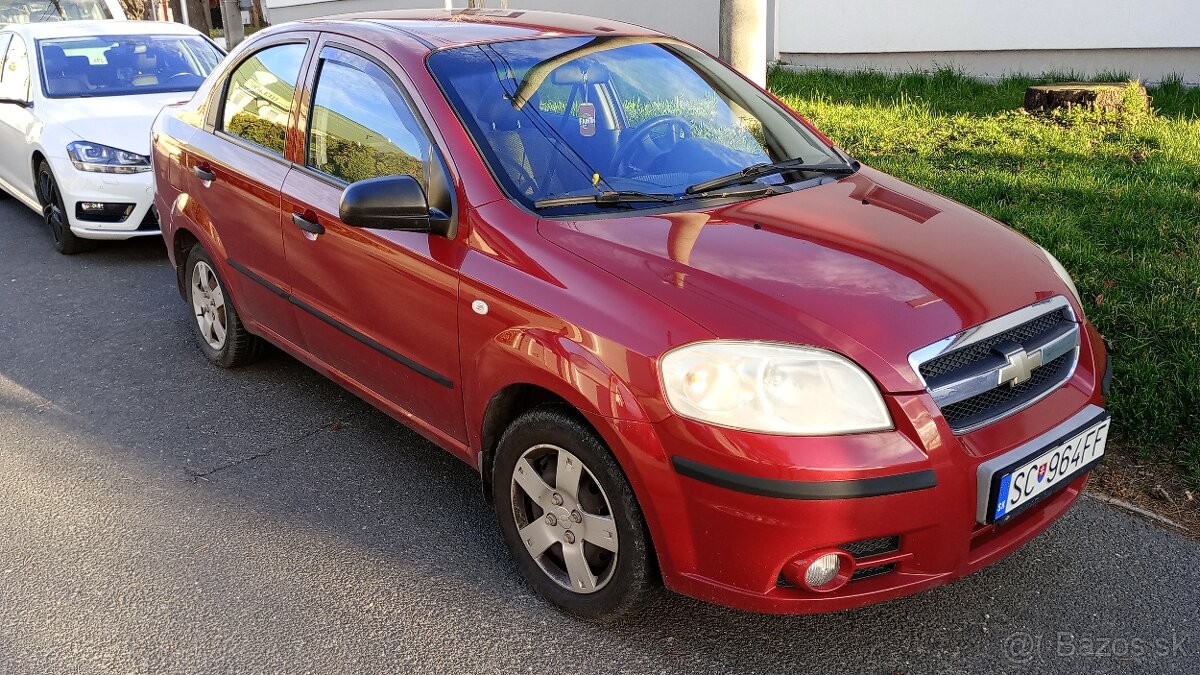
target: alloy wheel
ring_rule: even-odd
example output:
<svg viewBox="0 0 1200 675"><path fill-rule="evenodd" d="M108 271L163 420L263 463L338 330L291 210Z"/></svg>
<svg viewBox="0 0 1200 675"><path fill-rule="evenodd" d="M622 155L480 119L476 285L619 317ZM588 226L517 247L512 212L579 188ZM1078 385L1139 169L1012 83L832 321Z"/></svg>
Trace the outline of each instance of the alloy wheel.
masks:
<svg viewBox="0 0 1200 675"><path fill-rule="evenodd" d="M212 349L219 350L224 346L228 329L228 318L224 295L215 273L208 263L202 260L196 262L191 275L191 297L194 315L202 337Z"/></svg>
<svg viewBox="0 0 1200 675"><path fill-rule="evenodd" d="M37 187L38 195L43 205L43 214L44 220L49 229L56 244L61 246L67 225L60 195L54 177L44 170L39 173Z"/></svg>
<svg viewBox="0 0 1200 675"><path fill-rule="evenodd" d="M617 566L618 534L608 497L592 473L577 456L558 446L543 444L528 448L514 467L511 484L512 509L520 537L528 552L545 574L562 587L581 594L593 593L605 587L612 578Z"/></svg>

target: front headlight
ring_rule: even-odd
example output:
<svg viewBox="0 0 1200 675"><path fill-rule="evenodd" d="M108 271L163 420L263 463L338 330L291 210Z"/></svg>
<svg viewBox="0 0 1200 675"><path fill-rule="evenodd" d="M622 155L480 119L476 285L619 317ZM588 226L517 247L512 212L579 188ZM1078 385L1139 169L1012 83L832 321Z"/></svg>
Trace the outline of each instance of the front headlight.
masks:
<svg viewBox="0 0 1200 675"><path fill-rule="evenodd" d="M73 165L80 171L126 174L146 172L151 169L149 157L135 153L99 144L82 141L77 141L68 145L67 150Z"/></svg>
<svg viewBox="0 0 1200 675"><path fill-rule="evenodd" d="M1080 295L1070 275L1058 260L1045 248L1041 248L1048 261L1052 268L1064 283L1068 287L1077 303L1082 307L1082 303Z"/></svg>
<svg viewBox="0 0 1200 675"><path fill-rule="evenodd" d="M670 351L661 358L660 366L668 403L675 412L684 417L720 426L773 434L803 436L841 434L889 430L894 427L878 387L863 370L846 358L820 349L771 343L736 341L710 341L690 344Z"/></svg>

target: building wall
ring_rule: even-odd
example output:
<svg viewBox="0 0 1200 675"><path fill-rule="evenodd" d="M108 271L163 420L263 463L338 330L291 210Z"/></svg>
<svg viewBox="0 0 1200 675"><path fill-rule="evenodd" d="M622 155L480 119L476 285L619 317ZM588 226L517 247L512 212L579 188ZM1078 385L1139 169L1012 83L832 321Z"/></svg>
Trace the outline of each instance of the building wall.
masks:
<svg viewBox="0 0 1200 675"><path fill-rule="evenodd" d="M1072 71L1086 76L1119 71L1154 82L1176 72L1189 82L1200 84L1200 0L924 0L918 3L877 0L831 3L821 0L783 0L778 13L778 48L785 62L802 67L869 68L892 71L924 70L943 66L958 67L978 76L997 77L1009 74Z"/></svg>
<svg viewBox="0 0 1200 675"><path fill-rule="evenodd" d="M1015 73L1073 72L1085 77L1120 71L1151 83L1177 73L1188 83L1200 85L1200 0L859 0L836 2L825 0L769 0L768 54L799 68L872 69L897 72L954 67L979 77L996 78ZM718 54L718 0L508 0L511 9L543 9L593 15L631 22L678 36ZM264 0L271 23L309 17L375 10L444 6L443 0ZM464 7L467 0L452 0L455 7ZM488 0L487 6L498 7L500 0Z"/></svg>
<svg viewBox="0 0 1200 675"><path fill-rule="evenodd" d="M509 9L547 10L589 15L628 22L666 32L689 41L714 54L718 52L718 0L509 0ZM376 10L439 7L445 6L438 0L328 0L315 2L311 0L265 0L271 23L318 16ZM466 0L453 0L454 7L466 7ZM499 0L488 0L487 7L500 6Z"/></svg>

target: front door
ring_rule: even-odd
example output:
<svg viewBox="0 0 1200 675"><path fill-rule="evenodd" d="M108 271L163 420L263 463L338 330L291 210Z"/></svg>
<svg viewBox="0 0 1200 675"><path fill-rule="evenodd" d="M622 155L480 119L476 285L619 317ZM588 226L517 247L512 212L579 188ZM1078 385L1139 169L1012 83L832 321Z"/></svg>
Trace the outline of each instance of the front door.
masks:
<svg viewBox="0 0 1200 675"><path fill-rule="evenodd" d="M284 181L282 205L285 222L285 242L293 298L307 349L317 358L398 408L392 412L411 416L461 442L466 440L459 372L457 328L458 263L461 259L462 242L424 233L352 228L338 220L342 189L349 183L385 175L409 174L427 186L431 170L441 171L427 131L417 118L401 86L384 65L385 57L362 45L356 48L326 44L319 53L308 116L304 167L295 167Z"/></svg>
<svg viewBox="0 0 1200 675"><path fill-rule="evenodd" d="M34 198L34 168L32 163L31 132L36 122L32 107L30 58L25 41L20 36L13 34L0 34L0 179L18 196L23 196L27 201Z"/></svg>

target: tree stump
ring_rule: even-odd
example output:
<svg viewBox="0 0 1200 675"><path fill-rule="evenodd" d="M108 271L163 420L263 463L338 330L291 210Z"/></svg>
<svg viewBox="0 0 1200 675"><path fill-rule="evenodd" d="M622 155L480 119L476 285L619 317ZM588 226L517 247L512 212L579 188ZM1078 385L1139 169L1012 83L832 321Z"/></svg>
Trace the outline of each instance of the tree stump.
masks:
<svg viewBox="0 0 1200 675"><path fill-rule="evenodd" d="M1026 90L1024 108L1032 112L1043 112L1058 108L1081 106L1086 108L1120 110L1126 106L1126 89L1130 83L1081 83L1075 82L1031 86ZM1137 85L1140 95L1138 99L1142 111L1149 108L1149 98L1144 86Z"/></svg>

